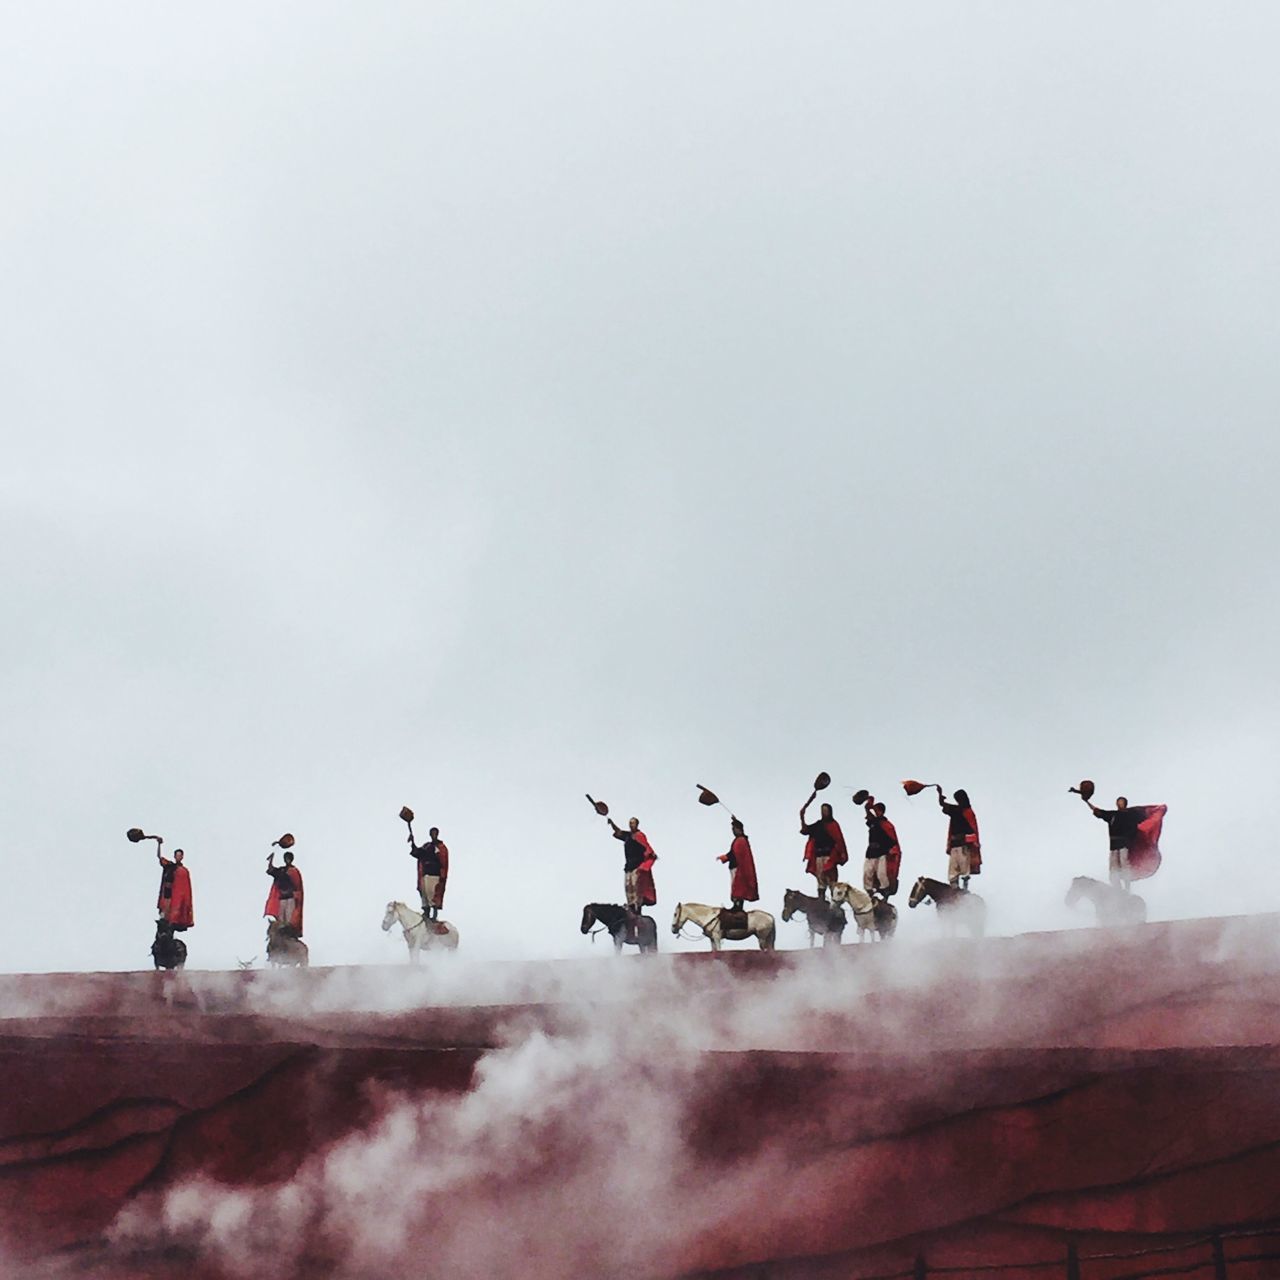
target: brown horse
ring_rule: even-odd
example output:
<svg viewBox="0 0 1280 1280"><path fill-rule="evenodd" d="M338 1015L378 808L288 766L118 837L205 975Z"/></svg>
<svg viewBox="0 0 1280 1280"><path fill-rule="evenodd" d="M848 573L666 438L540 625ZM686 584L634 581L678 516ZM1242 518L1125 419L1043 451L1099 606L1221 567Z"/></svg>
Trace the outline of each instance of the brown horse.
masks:
<svg viewBox="0 0 1280 1280"><path fill-rule="evenodd" d="M281 966L308 967L309 963L309 950L306 943L302 941L292 926L268 919L266 942L266 957L268 965Z"/></svg>
<svg viewBox="0 0 1280 1280"><path fill-rule="evenodd" d="M787 922L798 912L805 917L808 928L810 948L814 945L815 936L822 936L824 947L840 945L843 932L848 922L842 907L830 905L823 899L805 894L797 890L787 889L784 894L783 921Z"/></svg>
<svg viewBox="0 0 1280 1280"><path fill-rule="evenodd" d="M914 884L909 899L909 907L914 908L924 902L932 901L948 933L954 933L958 926L968 927L973 937L982 937L985 930L985 901L975 893L922 875Z"/></svg>
<svg viewBox="0 0 1280 1280"><path fill-rule="evenodd" d="M642 914L634 918L634 929L629 929L628 908L615 904L588 903L584 906L581 923L581 933L588 934L595 923L608 930L617 953L621 953L624 945L637 945L642 954L658 951L656 922L651 917Z"/></svg>

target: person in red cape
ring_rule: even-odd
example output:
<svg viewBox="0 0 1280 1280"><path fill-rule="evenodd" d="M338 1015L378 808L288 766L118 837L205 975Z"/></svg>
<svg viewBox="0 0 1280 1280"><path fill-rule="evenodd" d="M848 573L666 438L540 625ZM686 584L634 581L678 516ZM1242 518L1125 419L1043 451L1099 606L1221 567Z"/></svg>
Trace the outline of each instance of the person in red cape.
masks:
<svg viewBox="0 0 1280 1280"><path fill-rule="evenodd" d="M864 864L863 887L870 895L878 891L886 900L897 892L901 860L901 852L895 826L887 817L885 803L869 800L866 807L868 834L868 843Z"/></svg>
<svg viewBox="0 0 1280 1280"><path fill-rule="evenodd" d="M652 870L657 856L646 836L639 828L638 818L631 817L626 830L621 828L609 817L613 837L624 843L624 891L629 915L628 930L634 938L635 922L645 905L656 905L656 888Z"/></svg>
<svg viewBox="0 0 1280 1280"><path fill-rule="evenodd" d="M280 925L287 927L300 939L303 932L304 887L301 873L294 865L294 855L292 850L286 850L283 855L284 866L276 867L274 863L274 849L268 857L266 872L273 880L264 910L264 916L275 919Z"/></svg>
<svg viewBox="0 0 1280 1280"><path fill-rule="evenodd" d="M419 890L425 919L437 919L443 903L449 868L449 851L446 844L439 838L439 828L432 827L429 831L429 841L423 846L414 846L410 836L411 854L417 861Z"/></svg>
<svg viewBox="0 0 1280 1280"><path fill-rule="evenodd" d="M948 882L953 886L968 887L970 876L980 874L982 862L978 824L966 790L956 789L954 803L948 803L939 786L938 797L940 808L950 819L947 838L948 868Z"/></svg>
<svg viewBox="0 0 1280 1280"><path fill-rule="evenodd" d="M1099 808L1086 798L1085 802L1095 816L1107 824L1109 831L1109 880L1113 884L1129 892L1131 880L1148 878L1158 870L1163 859L1158 846L1167 805L1130 806L1126 797L1120 795L1113 810Z"/></svg>
<svg viewBox="0 0 1280 1280"><path fill-rule="evenodd" d="M807 873L815 877L819 898L825 901L828 888L838 881L838 867L848 862L848 852L840 825L833 817L832 807L828 802L821 805L819 821L811 824L805 821L809 800L800 811L801 833L807 837L804 854Z"/></svg>
<svg viewBox="0 0 1280 1280"><path fill-rule="evenodd" d="M180 849L175 850L173 860L166 859L161 852L159 838L157 838L157 856L162 872L157 908L161 919L170 925L176 931L184 931L194 926L193 897L189 872L184 863L184 851Z"/></svg>
<svg viewBox="0 0 1280 1280"><path fill-rule="evenodd" d="M758 884L753 854L742 821L735 816L731 820L732 842L729 852L719 856L718 860L726 863L731 871L730 897L733 911L743 911L745 901L759 901Z"/></svg>

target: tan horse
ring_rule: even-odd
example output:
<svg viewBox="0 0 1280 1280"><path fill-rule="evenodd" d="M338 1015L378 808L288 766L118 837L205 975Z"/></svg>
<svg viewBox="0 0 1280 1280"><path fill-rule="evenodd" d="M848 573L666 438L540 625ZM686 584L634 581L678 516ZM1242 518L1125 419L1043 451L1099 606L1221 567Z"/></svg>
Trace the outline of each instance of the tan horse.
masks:
<svg viewBox="0 0 1280 1280"><path fill-rule="evenodd" d="M444 920L426 920L421 913L413 910L403 903L396 901L388 903L382 924L383 932L389 931L393 924L399 924L408 950L410 963L418 963L421 951L437 949L452 951L457 949L459 942L459 933L455 926Z"/></svg>
<svg viewBox="0 0 1280 1280"><path fill-rule="evenodd" d="M309 963L309 950L306 943L301 940L291 926L269 919L267 924L266 945L266 957L268 965L279 966L308 967Z"/></svg>
<svg viewBox="0 0 1280 1280"><path fill-rule="evenodd" d="M691 923L699 927L709 941L713 951L720 951L724 940L744 940L755 936L761 950L770 951L775 949L776 924L771 914L761 910L752 910L746 913L748 928L744 930L737 929L726 932L721 930L721 907L694 903L678 903L673 918L672 933L678 935L685 923Z"/></svg>
<svg viewBox="0 0 1280 1280"><path fill-rule="evenodd" d="M852 912L857 929L858 942L877 939L887 942L896 930L898 913L893 904L887 901L876 902L864 889L843 882L837 882L831 889L831 904L847 904Z"/></svg>

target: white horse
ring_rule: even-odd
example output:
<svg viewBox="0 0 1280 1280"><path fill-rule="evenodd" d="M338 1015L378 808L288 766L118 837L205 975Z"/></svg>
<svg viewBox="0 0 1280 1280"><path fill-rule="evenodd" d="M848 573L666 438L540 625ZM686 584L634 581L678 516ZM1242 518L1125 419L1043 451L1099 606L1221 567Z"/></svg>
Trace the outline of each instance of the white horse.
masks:
<svg viewBox="0 0 1280 1280"><path fill-rule="evenodd" d="M859 942L876 939L887 940L893 936L897 923L897 910L890 901L877 902L863 889L844 882L838 882L832 886L830 899L833 904L847 904L852 912L857 929L857 938Z"/></svg>
<svg viewBox="0 0 1280 1280"><path fill-rule="evenodd" d="M1147 912L1145 901L1140 897L1117 887L1089 877L1080 876L1074 878L1065 899L1065 906L1074 907L1082 897L1091 902L1095 909L1099 926L1109 926L1133 923L1140 924L1146 922Z"/></svg>
<svg viewBox="0 0 1280 1280"><path fill-rule="evenodd" d="M389 931L393 924L399 923L409 952L410 963L418 963L420 951L433 949L456 950L459 943L459 934L456 927L444 920L427 921L421 913L413 910L401 901L388 902L382 925L383 932Z"/></svg>
<svg viewBox="0 0 1280 1280"><path fill-rule="evenodd" d="M678 903L673 918L672 933L678 935L685 923L691 923L699 927L710 942L713 951L720 951L724 940L743 940L755 936L761 950L770 951L775 949L776 926L773 916L763 910L751 910L745 913L747 920L747 929L723 930L721 923L721 907L694 903Z"/></svg>

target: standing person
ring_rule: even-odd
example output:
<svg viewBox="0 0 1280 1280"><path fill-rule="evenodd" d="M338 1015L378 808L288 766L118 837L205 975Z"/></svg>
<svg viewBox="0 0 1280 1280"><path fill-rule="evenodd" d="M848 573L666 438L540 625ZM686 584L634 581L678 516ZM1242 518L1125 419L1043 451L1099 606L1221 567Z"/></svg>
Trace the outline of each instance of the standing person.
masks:
<svg viewBox="0 0 1280 1280"><path fill-rule="evenodd" d="M864 864L863 887L868 894L880 893L885 900L897 892L901 858L901 852L894 824L886 817L886 804L869 799L866 805L866 823L868 830L868 842Z"/></svg>
<svg viewBox="0 0 1280 1280"><path fill-rule="evenodd" d="M954 803L948 803L939 786L938 797L940 808L950 819L947 838L948 866L948 883L954 887L968 888L970 876L981 873L981 849L977 821L966 790L956 789Z"/></svg>
<svg viewBox="0 0 1280 1280"><path fill-rule="evenodd" d="M175 849L173 860L166 859L161 852L161 837L155 837L157 841L157 858L162 871L157 907L161 919L170 925L174 931L184 931L194 926L193 897L189 872L184 863L184 850Z"/></svg>
<svg viewBox="0 0 1280 1280"><path fill-rule="evenodd" d="M424 919L436 919L443 904L449 865L449 850L440 838L438 828L432 827L429 831L429 841L422 846L415 846L410 832L411 856L417 860L418 884Z"/></svg>
<svg viewBox="0 0 1280 1280"><path fill-rule="evenodd" d="M1094 816L1107 823L1109 831L1109 877L1112 884L1129 893L1132 879L1142 879L1154 874L1162 861L1158 843L1167 806L1163 805L1131 806L1125 796L1116 798L1116 809L1106 810L1095 806L1087 797L1083 797Z"/></svg>
<svg viewBox="0 0 1280 1280"><path fill-rule="evenodd" d="M656 856L646 836L639 828L638 818L631 817L626 830L619 827L612 818L608 819L614 838L624 843L624 889L627 908L634 918L640 913L644 905L656 905L656 889L652 872ZM634 928L633 922L628 928Z"/></svg>
<svg viewBox="0 0 1280 1280"><path fill-rule="evenodd" d="M731 820L732 842L728 852L719 856L718 860L727 864L732 873L731 877L730 894L733 911L744 911L744 902L759 900L758 886L753 854L742 821L735 816Z"/></svg>
<svg viewBox="0 0 1280 1280"><path fill-rule="evenodd" d="M806 812L812 796L800 810L801 833L807 837L804 855L807 873L816 877L818 898L825 901L828 887L835 884L838 878L837 868L848 861L847 848L840 824L834 819L832 807L828 802L821 805L819 821L811 824L806 822Z"/></svg>
<svg viewBox="0 0 1280 1280"><path fill-rule="evenodd" d="M272 879L272 884L264 910L264 916L273 918L279 925L292 931L295 937L301 938L303 933L303 913L304 897L303 880L300 870L294 866L294 855L291 848L286 848L283 854L284 866L276 868L274 861L275 855L274 849L268 856L266 872Z"/></svg>

